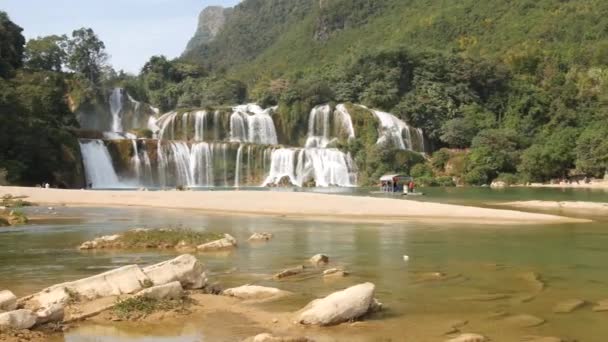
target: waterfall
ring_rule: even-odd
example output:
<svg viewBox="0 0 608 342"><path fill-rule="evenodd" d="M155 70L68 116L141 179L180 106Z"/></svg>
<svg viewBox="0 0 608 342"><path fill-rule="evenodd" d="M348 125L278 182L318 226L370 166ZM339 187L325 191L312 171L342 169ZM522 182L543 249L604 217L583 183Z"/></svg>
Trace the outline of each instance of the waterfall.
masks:
<svg viewBox="0 0 608 342"><path fill-rule="evenodd" d="M376 110L372 110L372 112L380 122L380 135L377 144L394 146L396 148L404 150L413 150L421 152L424 152L424 138L422 130L410 127L409 125L392 114ZM418 141L420 146L415 146L414 143L415 138Z"/></svg>
<svg viewBox="0 0 608 342"><path fill-rule="evenodd" d="M193 182L190 186L202 186L207 187L214 186L213 162L214 154L208 143L199 143L192 146L190 157L190 170Z"/></svg>
<svg viewBox="0 0 608 342"><path fill-rule="evenodd" d="M205 123L207 115L207 111L198 111L194 113L195 117L195 135L194 140L200 142L205 141Z"/></svg>
<svg viewBox="0 0 608 342"><path fill-rule="evenodd" d="M280 185L285 178L289 179L291 184L301 187L312 181L319 187L340 186L350 187L356 185L356 178L354 164L350 156L336 149L330 148L311 148L299 149L295 148L289 149L281 148L272 152L270 173L262 186L276 185Z"/></svg>
<svg viewBox="0 0 608 342"><path fill-rule="evenodd" d="M240 181L242 162L242 157L243 145L241 144L238 149L237 152L236 162L235 171L235 178L234 187L236 188L240 187Z"/></svg>
<svg viewBox="0 0 608 342"><path fill-rule="evenodd" d="M138 185L143 186L152 181L152 168L150 159L146 149L139 150L138 145L138 141L134 139L132 140L133 156L131 159L131 166L134 172L136 179Z"/></svg>
<svg viewBox="0 0 608 342"><path fill-rule="evenodd" d="M87 183L91 184L92 188L100 189L107 188L118 188L122 186L114 169L112 162L112 160L107 148L102 140L79 140L80 147L84 165Z"/></svg>
<svg viewBox="0 0 608 342"><path fill-rule="evenodd" d="M265 110L254 104L248 104L234 107L230 120L230 140L234 142L244 142L257 144L274 145L278 144L277 134L271 114L272 108Z"/></svg>
<svg viewBox="0 0 608 342"><path fill-rule="evenodd" d="M122 118L121 114L123 105L123 88L114 88L110 96L109 102L110 106L110 110L112 115L112 124L111 128L112 132L122 132L123 130L122 122Z"/></svg>
<svg viewBox="0 0 608 342"><path fill-rule="evenodd" d="M346 140L355 139L355 133L351 117L344 104L339 104L332 114L330 105L324 105L318 106L312 109L309 116L308 136L304 147L311 148L325 148L340 139Z"/></svg>

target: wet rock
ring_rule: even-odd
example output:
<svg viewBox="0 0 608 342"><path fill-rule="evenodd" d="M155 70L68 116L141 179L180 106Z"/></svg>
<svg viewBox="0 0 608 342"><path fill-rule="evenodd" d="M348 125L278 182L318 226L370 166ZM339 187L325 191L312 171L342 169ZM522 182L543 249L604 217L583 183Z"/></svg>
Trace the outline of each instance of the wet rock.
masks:
<svg viewBox="0 0 608 342"><path fill-rule="evenodd" d="M300 266L296 267L284 270L272 276L276 279L281 279L292 276L300 274L304 272L305 268L304 266Z"/></svg>
<svg viewBox="0 0 608 342"><path fill-rule="evenodd" d="M318 254L309 259L310 263L316 266L326 265L329 261L329 257L323 254Z"/></svg>
<svg viewBox="0 0 608 342"><path fill-rule="evenodd" d="M324 298L315 300L311 302L304 308L297 321L301 324L310 325L319 325L324 326L338 324L356 319L370 312L374 307L374 297L375 285L371 283L365 283L353 286L342 291L335 292Z"/></svg>
<svg viewBox="0 0 608 342"><path fill-rule="evenodd" d="M535 295L529 294L520 294L522 295L518 295L513 298L513 302L516 304L520 304L527 303L533 301L536 297Z"/></svg>
<svg viewBox="0 0 608 342"><path fill-rule="evenodd" d="M596 312L603 312L608 311L608 298L607 300L603 300L598 302L597 305L592 308L593 311Z"/></svg>
<svg viewBox="0 0 608 342"><path fill-rule="evenodd" d="M0 312L5 311L11 311L16 309L17 305L17 297L10 291L6 290L2 290L1 292L0 290Z"/></svg>
<svg viewBox="0 0 608 342"><path fill-rule="evenodd" d="M455 299L462 301L493 301L507 299L511 297L509 294L480 294L482 295L477 295L458 297Z"/></svg>
<svg viewBox="0 0 608 342"><path fill-rule="evenodd" d="M154 285L161 285L170 283L175 281L179 281L184 289L198 289L202 288L206 285L207 280L203 265L193 256L188 254L184 254L174 259L150 266L143 269L143 272Z"/></svg>
<svg viewBox="0 0 608 342"><path fill-rule="evenodd" d="M170 283L162 285L155 286L142 290L135 295L139 296L161 300L168 299L178 299L182 297L183 293L183 289L181 284L178 280Z"/></svg>
<svg viewBox="0 0 608 342"><path fill-rule="evenodd" d="M273 234L269 233L254 233L248 240L251 242L265 242L269 241L273 238Z"/></svg>
<svg viewBox="0 0 608 342"><path fill-rule="evenodd" d="M586 303L584 300L577 299L573 299L571 300L567 300L559 303L553 308L553 312L556 313L570 313L574 311L579 308L583 307Z"/></svg>
<svg viewBox="0 0 608 342"><path fill-rule="evenodd" d="M32 327L36 324L37 317L33 312L29 310L24 310L23 309L19 310L11 311L3 313L0 313L0 327L8 328L18 330L30 329Z"/></svg>
<svg viewBox="0 0 608 342"><path fill-rule="evenodd" d="M539 326L545 323L544 319L532 315L526 314L510 316L504 319L507 324L520 328L527 328Z"/></svg>
<svg viewBox="0 0 608 342"><path fill-rule="evenodd" d="M279 337L272 335L268 333L263 333L247 339L243 342L314 342L314 340L304 337Z"/></svg>
<svg viewBox="0 0 608 342"><path fill-rule="evenodd" d="M423 273L419 273L415 275L416 281L419 282L428 282L445 281L457 279L462 279L462 275L458 274L449 275L442 272L425 272Z"/></svg>
<svg viewBox="0 0 608 342"><path fill-rule="evenodd" d="M470 333L466 333L454 338L448 340L445 342L484 342L489 341L489 339L483 335Z"/></svg>
<svg viewBox="0 0 608 342"><path fill-rule="evenodd" d="M237 246L237 242L235 238L228 234L224 234L224 238L214 241L197 246L197 250L201 252L205 252L216 251L231 249L235 248Z"/></svg>
<svg viewBox="0 0 608 342"><path fill-rule="evenodd" d="M280 290L281 289L260 286L250 285L239 286L241 287L231 288L224 291L223 292L224 295L246 300L252 300L275 299L289 294L289 292Z"/></svg>
<svg viewBox="0 0 608 342"><path fill-rule="evenodd" d="M350 274L346 271L340 268L332 268L324 271L323 274L324 277L344 277L346 276Z"/></svg>

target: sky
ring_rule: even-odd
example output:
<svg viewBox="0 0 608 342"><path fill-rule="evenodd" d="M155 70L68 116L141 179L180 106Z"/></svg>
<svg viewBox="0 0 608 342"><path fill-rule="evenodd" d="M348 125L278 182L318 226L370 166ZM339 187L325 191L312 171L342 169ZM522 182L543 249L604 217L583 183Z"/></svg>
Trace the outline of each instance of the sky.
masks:
<svg viewBox="0 0 608 342"><path fill-rule="evenodd" d="M234 6L240 0L0 0L0 10L7 12L12 20L24 29L23 33L27 39L54 34L70 34L75 29L83 27L91 27L105 43L107 52L111 57L110 62L116 70L123 70L137 74L146 61L153 55L164 55L170 58L177 57L182 53L197 27L198 15L203 8L212 5L220 5L226 7Z"/></svg>

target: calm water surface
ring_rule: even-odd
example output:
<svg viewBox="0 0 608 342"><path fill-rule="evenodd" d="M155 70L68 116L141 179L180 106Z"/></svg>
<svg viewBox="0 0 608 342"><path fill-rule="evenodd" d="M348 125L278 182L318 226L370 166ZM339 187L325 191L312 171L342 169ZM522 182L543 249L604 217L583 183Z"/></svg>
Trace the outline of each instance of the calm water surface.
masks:
<svg viewBox="0 0 608 342"><path fill-rule="evenodd" d="M288 299L264 306L266 310L297 311L310 300L367 280L376 284L378 297L388 309L371 321L368 328L337 327L312 330L310 334L322 340L367 341L442 341L450 321L459 320L470 321L463 331L487 334L494 341L520 341L525 336L555 336L583 341L608 341L608 313L594 313L590 304L570 314L553 314L552 309L560 300L581 299L592 302L608 298L608 218L599 213L594 215L595 222L587 224L516 226L483 226L439 223L357 224L286 220L268 217L230 217L212 216L190 211L145 209L71 208L60 207L58 216L81 217L79 221L58 222L0 230L0 288L9 288L19 295L26 295L52 284L80 278L131 263L149 264L168 259L177 254L169 252L80 252L76 248L82 241L136 227L184 226L188 228L232 234L243 243L254 232L272 232L276 237L267 245L242 244L233 253L198 256L210 270L209 278L227 287L250 283L279 287L297 294ZM218 317L216 321L192 316L183 322L160 327L124 326L84 326L66 335L65 341L236 341L260 331L244 323L241 317ZM541 189L512 189L501 191L486 189L430 189L422 200L475 205L528 199L608 201L606 193L601 191ZM284 268L299 265L316 253L329 254L332 265L340 265L352 272L352 276L329 282L316 277L298 281L274 282L268 277ZM535 315L547 321L539 327L522 328L507 317L520 314ZM480 302L478 295L501 294L505 298ZM538 274L546 286L542 291L530 277L531 272ZM407 264L402 259L406 253L411 259ZM441 280L434 277L437 272L443 273Z"/></svg>

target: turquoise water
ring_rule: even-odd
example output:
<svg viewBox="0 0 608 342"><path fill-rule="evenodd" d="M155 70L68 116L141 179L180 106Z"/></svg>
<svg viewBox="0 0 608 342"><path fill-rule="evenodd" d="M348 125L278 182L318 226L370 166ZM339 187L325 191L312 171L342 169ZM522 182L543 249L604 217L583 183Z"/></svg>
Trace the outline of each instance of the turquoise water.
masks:
<svg viewBox="0 0 608 342"><path fill-rule="evenodd" d="M210 271L209 278L226 288L251 283L275 287L294 292L294 296L274 304L265 304L264 309L294 312L313 299L353 284L368 281L376 284L378 298L388 309L372 320L367 328L335 327L311 331L319 339L353 341L383 340L402 341L443 341L447 322L458 319L470 322L462 331L484 333L496 341L519 341L527 335L556 336L584 341L606 341L608 336L607 313L593 313L591 304L569 314L554 314L551 309L562 300L581 299L591 302L608 299L608 273L605 268L608 257L608 219L598 213L593 223L525 226L430 223L360 224L286 220L269 217L237 217L211 216L191 211L147 209L73 208L59 207L57 216L80 217L75 220L0 230L0 288L9 288L19 295L31 293L51 284L80 278L131 263L150 264L173 257L177 253L152 251L114 251L82 252L75 249L82 241L136 227L184 226L194 229L233 234L241 243L234 252L226 254L198 255ZM192 316L177 324L160 328L122 325L110 327L84 326L66 335L66 341L145 341L240 340L256 329L245 327L238 318L210 322L200 317ZM536 199L601 201L606 193L591 191L564 191L552 189L513 189L497 192L481 189L431 189L423 200L468 204L483 204L507 201ZM303 264L310 256L323 252L331 257L331 266L343 266L353 274L349 277L328 283L318 276L296 281L276 282L270 279L271 275L285 268ZM518 327L502 316L495 318L497 312L507 315L530 314L546 320L545 325L529 328ZM250 245L245 241L253 232L271 232L276 237L267 245ZM502 294L504 299L486 301L471 300L477 295ZM541 292L529 278L530 272L535 272L546 286ZM403 254L411 257L409 263L403 262ZM439 279L432 274L443 273Z"/></svg>

